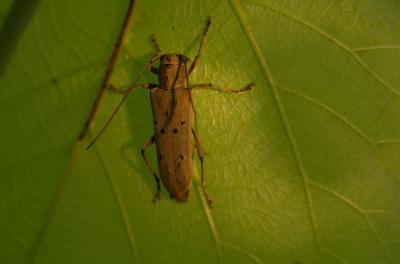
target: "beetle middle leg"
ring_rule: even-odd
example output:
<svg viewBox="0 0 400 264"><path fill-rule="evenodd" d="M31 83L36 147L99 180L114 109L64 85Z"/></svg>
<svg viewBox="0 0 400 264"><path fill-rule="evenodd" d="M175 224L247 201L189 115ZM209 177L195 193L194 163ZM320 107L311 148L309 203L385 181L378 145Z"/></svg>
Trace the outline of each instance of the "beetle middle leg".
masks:
<svg viewBox="0 0 400 264"><path fill-rule="evenodd" d="M198 157L199 157L201 165L201 185L202 191L205 197L207 203L210 208L212 207L212 200L209 195L206 189L205 179L204 174L204 159L205 155L204 150L200 142L200 140L195 130L193 129L192 128L192 132L195 140Z"/></svg>
<svg viewBox="0 0 400 264"><path fill-rule="evenodd" d="M232 93L236 94L246 92L252 90L256 83L252 82L243 87L238 89L227 88L219 85L208 83L195 85L191 87L191 91L195 91L207 89L214 89L223 92L228 93Z"/></svg>
<svg viewBox="0 0 400 264"><path fill-rule="evenodd" d="M155 141L155 137L154 135L142 146L141 150L141 154L149 170L152 174L156 182L157 187L157 191L154 197L153 202L160 199L161 186L160 185L160 179L153 168L151 163L149 159L147 158L146 153L149 147L153 145Z"/></svg>

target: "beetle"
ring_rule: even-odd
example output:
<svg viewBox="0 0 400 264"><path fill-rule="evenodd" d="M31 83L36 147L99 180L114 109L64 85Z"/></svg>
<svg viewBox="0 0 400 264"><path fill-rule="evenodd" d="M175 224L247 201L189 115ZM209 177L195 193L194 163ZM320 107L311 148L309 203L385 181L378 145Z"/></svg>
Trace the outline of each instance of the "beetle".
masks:
<svg viewBox="0 0 400 264"><path fill-rule="evenodd" d="M157 190L153 201L160 199L161 181L172 198L179 202L187 201L192 184L193 170L193 142L195 143L201 166L201 187L208 206L211 207L212 201L207 191L204 176L204 151L199 138L193 126L195 115L195 110L192 98L193 92L210 88L224 92L236 94L252 90L255 83L250 83L239 89L232 89L209 83L200 84L189 86L189 77L198 64L203 50L207 34L211 24L211 17L208 17L203 30L198 51L192 63L188 66L189 58L182 54L161 54L161 50L156 38L152 35L152 42L157 52L139 74L133 84L127 90L119 90L110 85L110 89L124 94L122 99L98 134L87 147L88 150L97 140L106 128L120 108L132 90L138 88L150 89L150 97L153 116L154 135L148 139L141 149L141 154L148 168L156 182ZM158 165L160 177L158 176L145 152L155 143L156 144ZM158 84L146 83L140 85L137 81L143 73L149 70L158 76ZM159 61L158 68L152 65Z"/></svg>

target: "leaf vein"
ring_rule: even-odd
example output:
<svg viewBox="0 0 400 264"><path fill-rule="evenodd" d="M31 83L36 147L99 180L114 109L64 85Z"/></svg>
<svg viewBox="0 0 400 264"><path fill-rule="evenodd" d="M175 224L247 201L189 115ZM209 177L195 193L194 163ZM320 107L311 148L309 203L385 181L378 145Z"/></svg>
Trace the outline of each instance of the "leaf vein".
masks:
<svg viewBox="0 0 400 264"><path fill-rule="evenodd" d="M288 250L292 252L294 254L296 254L294 246L277 238L272 232L267 231L265 227L263 225L262 227L263 231L268 235L274 240L278 243L288 248ZM267 216L271 217L271 213L261 208L247 208L237 207L237 209L250 212L255 212L261 214L267 215ZM278 221L277 219L276 221Z"/></svg>
<svg viewBox="0 0 400 264"><path fill-rule="evenodd" d="M346 264L347 264L349 263L335 253L329 250L325 249L324 248L324 252L328 255L332 256L335 259L341 263Z"/></svg>
<svg viewBox="0 0 400 264"><path fill-rule="evenodd" d="M279 89L291 94L295 95L309 102L318 106L339 119L352 129L352 130L369 144L379 158L380 164L381 162L382 167L387 168L391 171L392 167L382 158L377 148L377 145L381 144L390 143L394 143L397 141L381 141L375 142L366 135L363 131L353 124L346 118L329 107L305 95L283 88L280 87ZM400 179L396 178L395 174L390 173L389 175L400 185Z"/></svg>
<svg viewBox="0 0 400 264"><path fill-rule="evenodd" d="M33 30L34 28L34 31L33 38L38 48L38 52L42 54L43 61L47 66L49 75L51 79L54 79L55 74L54 67L49 58L45 48L42 41L40 29L38 23L40 23L40 20L37 21L39 22L34 23Z"/></svg>
<svg viewBox="0 0 400 264"><path fill-rule="evenodd" d="M366 213L371 214L380 214L389 216L397 218L400 220L400 215L392 212L381 210L366 210Z"/></svg>
<svg viewBox="0 0 400 264"><path fill-rule="evenodd" d="M376 141L375 144L377 145L392 144L400 144L400 139L384 139L382 140Z"/></svg>
<svg viewBox="0 0 400 264"><path fill-rule="evenodd" d="M34 261L40 248L43 243L55 214L56 208L62 195L64 191L65 186L68 179L74 163L78 156L79 151L81 146L80 142L77 142L71 152L70 158L66 166L64 173L61 177L59 181L58 187L53 198L49 207L44 217L43 224L40 229L37 238L33 244L33 248L28 257L27 263L34 263Z"/></svg>
<svg viewBox="0 0 400 264"><path fill-rule="evenodd" d="M237 247L226 243L222 243L222 246L224 246L228 248L230 248L248 257L256 263L261 264L263 264L263 262L258 258L254 255L248 252L242 250Z"/></svg>
<svg viewBox="0 0 400 264"><path fill-rule="evenodd" d="M331 108L325 104L321 103L314 99L307 96L291 90L280 87L279 88L279 89L288 93L294 95L303 99L321 108L330 113L336 117L352 129L358 135L372 146L374 146L374 144L373 140L368 137L364 132L350 121L344 116L341 114L335 111Z"/></svg>
<svg viewBox="0 0 400 264"><path fill-rule="evenodd" d="M376 72L372 70L364 60L355 52L348 46L333 36L325 32L321 29L313 25L307 21L295 16L295 15L287 13L283 11L267 5L263 3L260 3L256 0L248 0L246 1L270 10L288 18L289 19L297 23L306 27L330 41L338 46L348 53L372 76L380 83L386 88L400 98L400 91L398 91L383 80Z"/></svg>
<svg viewBox="0 0 400 264"><path fill-rule="evenodd" d="M374 46L369 46L353 48L352 50L357 52L360 51L376 50L383 49L400 49L400 45L378 45Z"/></svg>
<svg viewBox="0 0 400 264"><path fill-rule="evenodd" d="M250 44L272 90L273 95L278 108L278 111L285 129L297 166L302 179L305 192L305 196L307 203L307 209L309 214L312 231L314 237L318 248L321 254L322 247L319 234L317 228L316 217L314 213L311 194L308 183L309 180L302 162L295 138L291 129L285 109L281 100L275 80L267 63L249 27L241 6L238 0L229 0L237 16Z"/></svg>
<svg viewBox="0 0 400 264"><path fill-rule="evenodd" d="M201 187L200 187L196 189L201 203L203 207L203 210L205 214L214 242L215 243L216 251L219 263L223 263L221 250L220 248L221 242L211 213L203 193L201 189Z"/></svg>
<svg viewBox="0 0 400 264"><path fill-rule="evenodd" d="M394 263L393 259L389 251L379 236L375 228L369 219L367 211L362 208L345 196L331 189L311 180L310 179L310 184L319 189L329 194L345 203L351 207L361 215L375 238L385 253L385 254L391 263Z"/></svg>
<svg viewBox="0 0 400 264"><path fill-rule="evenodd" d="M92 45L95 45L97 49L98 48L100 43L105 44L104 40L98 37L98 35L93 33L93 31L87 29L79 23L76 22L76 16L72 14L73 12L73 7L76 6L79 1L68 1L67 6L65 11L67 16L69 17L69 21L70 25L75 27L76 28L75 32L80 31L85 34L90 38L93 40ZM91 12L87 12L87 15L91 14Z"/></svg>
<svg viewBox="0 0 400 264"><path fill-rule="evenodd" d="M126 207L123 201L122 196L120 193L114 180L110 173L110 171L107 166L105 161L98 148L99 147L95 147L95 151L97 154L99 158L99 160L111 185L111 188L114 196L118 205L119 210L126 229L127 234L131 249L133 256L135 260L135 263L139 263L138 253L137 246L133 232L133 229L130 223L129 218Z"/></svg>
<svg viewBox="0 0 400 264"><path fill-rule="evenodd" d="M53 4L56 2L49 2L48 5L49 11L48 9L49 17L51 20L51 25L53 26L54 30L54 31L59 37L63 44L64 42L76 56L80 61L83 65L85 63L85 59L81 53L80 49L76 46L71 43L64 34L62 30L60 30L60 28L58 24L58 20L54 17L57 12L55 7Z"/></svg>

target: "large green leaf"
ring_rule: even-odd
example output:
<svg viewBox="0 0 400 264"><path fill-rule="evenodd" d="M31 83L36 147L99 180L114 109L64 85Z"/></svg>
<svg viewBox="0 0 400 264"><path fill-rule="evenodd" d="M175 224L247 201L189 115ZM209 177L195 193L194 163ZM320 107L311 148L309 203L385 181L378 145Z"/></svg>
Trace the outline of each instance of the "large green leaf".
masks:
<svg viewBox="0 0 400 264"><path fill-rule="evenodd" d="M400 2L395 0L295 1L243 0L219 1L136 1L111 82L117 86L127 86L154 52L149 41L150 34L155 33L164 52L182 52L193 58L196 53L204 20L209 15L214 18L200 65L192 77L191 83L211 82L237 87L256 80L256 89L249 94L231 95L208 90L194 94L197 113L197 128L207 153L205 166L208 189L215 202L213 209L208 209L199 190L199 165L196 161L194 186L189 201L184 204L173 202L163 188L161 202L150 203L156 186L140 155L140 147L153 132L148 92L137 90L132 94L98 143L87 152L85 146L100 128L121 98L120 94L105 91L88 134L81 143L77 139L98 93L129 6L129 1L38 1L30 18L23 5L13 9L9 0L0 5L2 36L13 35L12 39L2 38L3 43L15 41L1 63L5 66L0 78L0 263L361 263L400 263ZM6 20L11 18L15 21L26 20L26 26L15 28ZM142 81L157 80L150 73ZM155 162L153 149L150 155Z"/></svg>

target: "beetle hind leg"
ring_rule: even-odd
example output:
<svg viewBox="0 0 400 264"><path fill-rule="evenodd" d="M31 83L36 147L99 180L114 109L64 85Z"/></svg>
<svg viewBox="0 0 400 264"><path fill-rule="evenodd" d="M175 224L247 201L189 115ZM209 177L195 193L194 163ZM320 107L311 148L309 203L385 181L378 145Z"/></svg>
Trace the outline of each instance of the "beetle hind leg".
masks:
<svg viewBox="0 0 400 264"><path fill-rule="evenodd" d="M204 150L200 142L200 140L197 134L193 128L192 131L195 140L198 157L199 157L201 165L201 186L204 197L206 200L207 204L211 209L213 201L207 191L205 182L204 171L204 159L205 155Z"/></svg>
<svg viewBox="0 0 400 264"><path fill-rule="evenodd" d="M149 159L147 158L146 153L149 147L153 145L155 141L155 137L154 135L142 146L141 150L141 154L149 170L152 174L156 182L157 190L155 195L154 196L153 202L155 202L158 200L160 200L160 194L161 190L160 179L153 168L151 163Z"/></svg>

